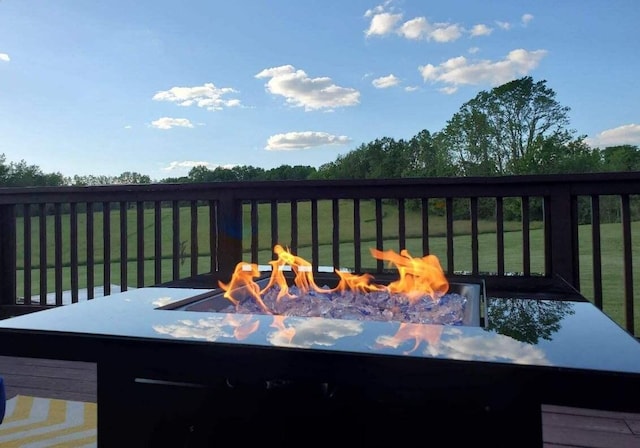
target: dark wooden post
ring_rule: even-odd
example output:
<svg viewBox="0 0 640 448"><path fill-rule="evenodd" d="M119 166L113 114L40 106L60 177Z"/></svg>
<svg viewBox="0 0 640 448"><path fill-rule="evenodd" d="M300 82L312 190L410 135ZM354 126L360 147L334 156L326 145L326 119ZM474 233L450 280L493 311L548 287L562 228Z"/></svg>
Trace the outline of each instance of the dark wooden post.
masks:
<svg viewBox="0 0 640 448"><path fill-rule="evenodd" d="M569 186L562 186L554 188L549 198L548 215L544 217L548 222L546 227L550 233L547 237L547 250L550 250L548 273L552 275L558 275L579 290L579 266L577 214L577 199L570 194Z"/></svg>
<svg viewBox="0 0 640 448"><path fill-rule="evenodd" d="M15 205L0 205L0 307L10 305L15 305L16 301L16 293L17 289L16 276L16 212ZM0 317L2 312L0 310Z"/></svg>
<svg viewBox="0 0 640 448"><path fill-rule="evenodd" d="M216 215L218 234L218 243L217 247L215 275L224 280L229 280L238 262L242 261L242 236L243 232L242 219L242 201L235 198L230 191L222 197L218 202L216 209Z"/></svg>

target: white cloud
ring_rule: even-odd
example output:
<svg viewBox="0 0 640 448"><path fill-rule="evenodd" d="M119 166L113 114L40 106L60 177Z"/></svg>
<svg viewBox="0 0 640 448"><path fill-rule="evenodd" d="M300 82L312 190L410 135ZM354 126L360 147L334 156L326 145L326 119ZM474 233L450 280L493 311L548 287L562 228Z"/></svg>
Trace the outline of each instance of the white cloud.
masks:
<svg viewBox="0 0 640 448"><path fill-rule="evenodd" d="M418 17L405 22L400 26L397 32L402 36L408 39L415 40L423 39L427 39L432 28L424 17Z"/></svg>
<svg viewBox="0 0 640 448"><path fill-rule="evenodd" d="M475 54L480 51L480 48L478 47L472 47L468 49L468 52L471 54Z"/></svg>
<svg viewBox="0 0 640 448"><path fill-rule="evenodd" d="M456 23L442 22L430 22L426 17L420 16L401 22L403 14L390 12L389 1L384 4L366 11L365 16L371 20L368 28L365 32L366 36L380 36L395 33L409 40L424 40L442 43L456 41L467 31L471 37L485 36L493 33L493 28L485 24L476 24L468 31L461 25ZM497 26L503 29L508 29L512 26L506 22L496 21ZM522 18L523 24L527 23L534 17L526 13Z"/></svg>
<svg viewBox="0 0 640 448"><path fill-rule="evenodd" d="M241 105L240 100L236 99L227 99L222 97L229 94L238 92L235 89L227 87L223 88L218 88L212 83L205 83L204 85L191 87L173 87L169 90L156 92L152 100L172 102L185 107L193 105L211 110L220 110L226 107L236 107Z"/></svg>
<svg viewBox="0 0 640 448"><path fill-rule="evenodd" d="M396 85L400 82L398 78L392 74L390 74L390 75L382 77L377 78L372 81L373 86L377 88L386 88L391 87Z"/></svg>
<svg viewBox="0 0 640 448"><path fill-rule="evenodd" d="M471 63L463 56L450 59L437 66L430 64L418 67L424 81L438 82L446 84L450 87L455 87L461 85L474 85L483 84L498 85L512 80L517 77L525 75L538 66L541 60L546 54L545 50L528 51L523 49L511 50L504 60L494 61L484 60Z"/></svg>
<svg viewBox="0 0 640 448"><path fill-rule="evenodd" d="M437 42L449 42L457 40L462 34L463 28L459 25L455 24L437 23L434 26L434 30L430 33L430 37Z"/></svg>
<svg viewBox="0 0 640 448"><path fill-rule="evenodd" d="M484 24L478 24L474 26L473 26L470 32L471 36L473 37L490 35L493 31L493 29Z"/></svg>
<svg viewBox="0 0 640 448"><path fill-rule="evenodd" d="M403 89L407 92L411 92L416 91L420 88L416 86L407 86Z"/></svg>
<svg viewBox="0 0 640 448"><path fill-rule="evenodd" d="M208 162L198 161L172 161L165 167L161 169L165 171L170 171L186 169L190 169L197 166L204 166L208 168L213 169L214 165Z"/></svg>
<svg viewBox="0 0 640 448"><path fill-rule="evenodd" d="M366 17L371 17L377 14L383 13L388 6L390 5L392 0L387 0L383 5L379 5L373 8L366 11L364 15Z"/></svg>
<svg viewBox="0 0 640 448"><path fill-rule="evenodd" d="M268 92L275 95L280 95L286 98L287 103L295 107L304 107L306 111L320 109L331 109L339 107L353 106L359 104L360 93L356 89L337 86L329 77L310 78L303 70L297 70L290 65L265 69L254 76L258 78L270 78L265 86Z"/></svg>
<svg viewBox="0 0 640 448"><path fill-rule="evenodd" d="M534 16L530 14L524 14L521 18L522 25L525 26L526 26L533 20Z"/></svg>
<svg viewBox="0 0 640 448"><path fill-rule="evenodd" d="M379 35L383 35L391 33L394 29L396 24L401 20L403 14L393 14L385 12L374 14L373 13L369 27L365 32L365 36Z"/></svg>
<svg viewBox="0 0 640 448"><path fill-rule="evenodd" d="M219 167L230 169L237 165L232 164L226 165L222 165L214 164L209 162L201 161L172 161L165 167L161 169L165 171L185 170L189 170L192 168L199 166L203 166L208 169L212 170Z"/></svg>
<svg viewBox="0 0 640 448"><path fill-rule="evenodd" d="M0 61L9 62L10 60L10 58L8 54L4 53L0 53Z"/></svg>
<svg viewBox="0 0 640 448"><path fill-rule="evenodd" d="M132 126L130 125L126 125L125 124L124 129L132 129Z"/></svg>
<svg viewBox="0 0 640 448"><path fill-rule="evenodd" d="M589 138L586 141L590 146L603 148L611 146L626 145L631 145L640 146L640 124L628 124L603 131L596 135L595 137Z"/></svg>
<svg viewBox="0 0 640 448"><path fill-rule="evenodd" d="M307 131L301 132L291 132L273 135L269 138L265 149L274 151L285 150L289 150L308 149L314 147L329 145L343 145L351 141L347 136L338 136L323 132Z"/></svg>
<svg viewBox="0 0 640 448"><path fill-rule="evenodd" d="M508 30L512 27L511 23L502 21L495 21L496 25L500 28L504 30Z"/></svg>
<svg viewBox="0 0 640 448"><path fill-rule="evenodd" d="M458 87L452 86L448 86L438 89L441 92L449 95L455 93L458 89Z"/></svg>
<svg viewBox="0 0 640 448"><path fill-rule="evenodd" d="M449 42L457 40L462 35L463 29L460 25L447 23L436 23L432 24L424 17L417 17L405 22L398 28L397 33L406 38L412 40L424 40L440 42Z"/></svg>
<svg viewBox="0 0 640 448"><path fill-rule="evenodd" d="M194 128L193 124L187 119L183 118L162 117L152 122L151 125L153 127L166 130L175 127L181 127Z"/></svg>

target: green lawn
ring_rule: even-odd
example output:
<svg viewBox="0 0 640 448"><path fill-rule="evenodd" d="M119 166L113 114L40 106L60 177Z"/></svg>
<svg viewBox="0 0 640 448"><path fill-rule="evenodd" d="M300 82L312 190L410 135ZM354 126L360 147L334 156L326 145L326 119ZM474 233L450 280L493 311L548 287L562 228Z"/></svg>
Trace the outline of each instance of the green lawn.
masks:
<svg viewBox="0 0 640 448"><path fill-rule="evenodd" d="M624 323L623 284L623 246L620 224L603 224L601 228L602 250L602 273L604 293L604 310L619 323ZM340 267L353 267L355 252L353 242L353 206L351 201L341 201L339 219ZM375 246L375 209L372 201L362 201L360 212L362 246L360 250L363 267L372 269L376 262L370 255L369 248ZM479 225L479 266L481 271L497 271L495 222L481 221ZM505 270L515 272L522 272L522 234L520 222L507 222L505 226ZM471 248L469 221L455 221L454 229L454 271L471 271ZM589 300L593 297L591 251L591 226L581 226L579 231L580 247L581 291ZM154 264L156 259L154 241L155 227L153 210L144 210L144 285L154 285ZM170 208L163 208L161 216L161 235L162 282L172 279L172 214ZM127 210L127 272L129 286L137 286L137 231L135 210ZM271 234L271 213L268 205L260 205L257 231L260 250L258 263L265 264L272 259ZM298 255L311 261L311 212L309 203L300 202L298 206ZM441 216L429 216L429 237L430 253L438 256L443 267L447 267L445 219ZM119 210L112 210L110 218L111 283L120 284L120 251L121 235ZM209 272L209 231L210 227L208 210L203 207L198 210L199 273ZM419 212L408 208L406 218L407 249L414 256L422 256L422 227ZM104 266L103 235L103 214L97 211L94 215L94 273L97 286L102 284ZM542 272L544 267L543 241L541 223L533 222L530 226L531 272ZM385 249L397 250L398 220L396 205L383 205L383 230L386 240ZM78 251L80 288L86 286L87 241L86 236L86 215L78 214ZM70 228L68 215L62 215L62 231L63 289L70 289ZM48 291L54 291L54 225L52 217L47 217L46 228L47 286ZM289 246L291 242L291 210L289 204L280 204L278 208L278 243ZM320 257L320 265L332 266L332 225L319 225ZM183 206L180 210L180 238L182 255L190 257L190 210ZM31 259L34 265L40 262L39 219L32 218ZM18 294L23 295L24 257L24 244L22 232L18 231ZM632 223L634 266L640 266L640 222ZM247 206L244 213L244 246L249 248L251 239L250 210ZM332 216L331 201L318 201L318 216ZM39 269L32 269L32 294L39 294ZM180 277L190 276L190 260L184 257L180 269ZM640 304L635 307L636 333L640 333ZM640 296L640 276L635 276L634 289L636 297ZM244 261L250 261L250 254L246 252ZM19 218L18 229L23 225Z"/></svg>

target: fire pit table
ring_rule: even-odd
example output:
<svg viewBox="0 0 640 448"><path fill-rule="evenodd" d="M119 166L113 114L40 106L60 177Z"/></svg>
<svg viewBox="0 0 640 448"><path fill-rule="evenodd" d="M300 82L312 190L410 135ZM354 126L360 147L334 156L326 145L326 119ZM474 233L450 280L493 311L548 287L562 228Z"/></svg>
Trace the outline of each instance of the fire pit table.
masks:
<svg viewBox="0 0 640 448"><path fill-rule="evenodd" d="M273 315L203 312L200 305L220 293L211 277L206 276L163 286L138 289L0 321L0 355L97 362L98 366L98 437L100 446L213 446L214 442L268 443L293 447L308 443L349 443L372 446L414 442L472 443L482 446L542 446L541 403L635 412L640 411L640 342L564 283L545 279L544 288L509 290L483 278L450 278L451 285L464 284L457 292L479 291L476 316L451 325Z"/></svg>

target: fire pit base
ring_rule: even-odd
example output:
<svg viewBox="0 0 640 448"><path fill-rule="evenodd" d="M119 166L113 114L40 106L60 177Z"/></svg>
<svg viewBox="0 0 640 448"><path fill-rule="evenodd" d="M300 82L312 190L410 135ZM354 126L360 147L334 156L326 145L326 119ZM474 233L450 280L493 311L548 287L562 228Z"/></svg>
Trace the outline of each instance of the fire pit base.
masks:
<svg viewBox="0 0 640 448"><path fill-rule="evenodd" d="M158 409L165 409L163 414L150 421L148 446L160 447L169 446L210 447L224 439L244 444L267 443L285 447L297 447L309 442L329 446L341 442L358 446L395 446L399 443L414 443L418 441L446 443L455 446L472 443L477 446L541 446L541 412L539 406L530 405L533 401L521 396L523 388L513 385L487 389L478 394L479 390L468 390L464 400L459 397L460 390L449 393L434 393L431 399L404 403L401 397L383 399L365 389L310 383L264 384L258 388L256 384L238 383L234 384L224 381L217 387L200 388L174 386L162 383L138 385L135 403L139 406L138 415L148 415ZM175 403L167 403L173 396ZM186 394L190 395L189 401L185 401ZM512 436L515 427L517 436Z"/></svg>

